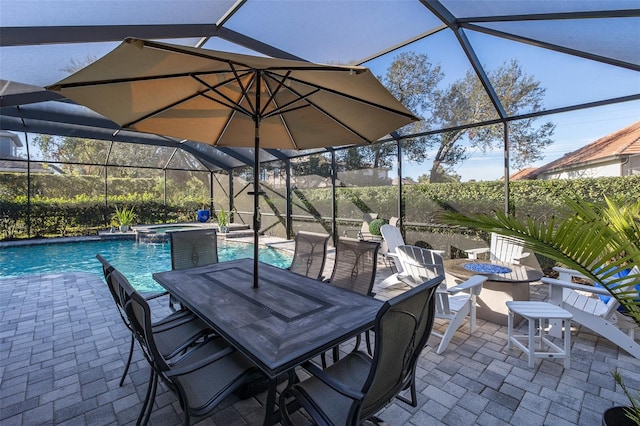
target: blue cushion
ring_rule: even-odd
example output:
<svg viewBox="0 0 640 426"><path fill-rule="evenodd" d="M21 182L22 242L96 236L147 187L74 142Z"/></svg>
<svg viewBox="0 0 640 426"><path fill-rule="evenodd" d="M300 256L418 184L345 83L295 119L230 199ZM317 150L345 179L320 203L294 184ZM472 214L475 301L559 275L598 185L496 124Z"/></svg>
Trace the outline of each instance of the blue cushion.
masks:
<svg viewBox="0 0 640 426"><path fill-rule="evenodd" d="M611 278L622 278L628 276L631 270L632 269L626 269L624 270L619 272L613 275ZM598 295L598 296L605 304L608 303L612 296L610 295ZM597 287L604 288L604 286L598 282L596 282L593 284ZM635 285L635 289L639 291L639 299L640 297L640 284L636 284L638 285ZM624 311L624 309L621 305L618 309L620 311ZM599 270L594 271L597 273L598 271Z"/></svg>

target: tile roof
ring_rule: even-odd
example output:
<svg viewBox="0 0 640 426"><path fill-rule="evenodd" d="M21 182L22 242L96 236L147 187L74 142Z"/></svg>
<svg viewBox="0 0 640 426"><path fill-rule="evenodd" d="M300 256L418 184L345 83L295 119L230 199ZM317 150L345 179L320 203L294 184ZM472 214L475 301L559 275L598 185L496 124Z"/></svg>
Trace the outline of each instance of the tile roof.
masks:
<svg viewBox="0 0 640 426"><path fill-rule="evenodd" d="M640 154L640 120L626 127L599 139L592 143L572 152L566 154L562 157L543 166L537 170L536 174L564 167L587 163L619 156L623 156L636 154Z"/></svg>
<svg viewBox="0 0 640 426"><path fill-rule="evenodd" d="M511 174L509 177L510 180L516 180L535 179L537 176L539 168L533 167L529 167L517 171Z"/></svg>

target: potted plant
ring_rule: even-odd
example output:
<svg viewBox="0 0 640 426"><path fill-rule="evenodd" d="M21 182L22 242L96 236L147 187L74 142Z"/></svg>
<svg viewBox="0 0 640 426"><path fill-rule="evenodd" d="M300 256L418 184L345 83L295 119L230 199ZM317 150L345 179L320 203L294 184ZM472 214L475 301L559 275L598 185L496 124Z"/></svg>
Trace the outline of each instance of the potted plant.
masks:
<svg viewBox="0 0 640 426"><path fill-rule="evenodd" d="M210 215L210 211L207 207L208 202L209 204L209 199L203 199L201 200L202 208L197 211L197 221L201 223L205 223L210 219L211 213Z"/></svg>
<svg viewBox="0 0 640 426"><path fill-rule="evenodd" d="M218 212L216 216L217 216L217 221L220 234L221 233L228 233L229 215L227 211L223 208L221 208Z"/></svg>
<svg viewBox="0 0 640 426"><path fill-rule="evenodd" d="M618 287L628 285L627 281L630 277L640 284L640 276L625 276L629 266L640 265L640 201L636 200L627 204L615 202L607 198L603 207L580 200L574 200L567 197L562 200L568 211L562 219L552 218L546 223L518 219L497 211L494 216L483 214L468 216L455 212L447 212L442 215L442 220L447 223L520 238L526 247L541 255L560 263L569 268L577 270L590 279L606 288L624 309L624 314L629 316L636 324L640 325L640 298L637 291L621 291ZM625 412L628 418L640 426L640 404L637 397L632 398L624 386L620 376L614 372L614 376L631 401L631 407L614 407L603 414L603 424L608 425L606 416L614 416L616 412ZM639 290L640 285L636 285L634 289Z"/></svg>
<svg viewBox="0 0 640 426"><path fill-rule="evenodd" d="M603 416L603 426L627 426L640 425L640 394L632 395L624 383L622 377L616 369L612 373L616 382L622 389L629 400L630 404L628 407L616 406L610 408L606 410Z"/></svg>
<svg viewBox="0 0 640 426"><path fill-rule="evenodd" d="M115 214L114 212L113 217L119 224L120 232L127 232L135 217L134 208L132 207L130 208L124 207L120 210L116 205L115 210Z"/></svg>

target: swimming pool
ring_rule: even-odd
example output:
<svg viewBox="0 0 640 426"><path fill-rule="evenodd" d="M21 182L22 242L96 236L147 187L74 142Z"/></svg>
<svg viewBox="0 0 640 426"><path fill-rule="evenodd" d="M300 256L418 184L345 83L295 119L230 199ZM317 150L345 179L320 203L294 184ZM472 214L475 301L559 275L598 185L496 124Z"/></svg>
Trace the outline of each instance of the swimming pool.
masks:
<svg viewBox="0 0 640 426"><path fill-rule="evenodd" d="M111 240L35 245L0 248L0 278L4 278L36 274L70 272L89 272L102 275L101 265L95 257L99 252L127 277L134 287L141 291L158 291L162 289L151 277L152 273L171 269L170 244L142 244L131 241ZM253 257L253 244L218 240L218 253L220 261ZM283 251L267 247L260 247L259 260L283 268L289 267L292 257Z"/></svg>

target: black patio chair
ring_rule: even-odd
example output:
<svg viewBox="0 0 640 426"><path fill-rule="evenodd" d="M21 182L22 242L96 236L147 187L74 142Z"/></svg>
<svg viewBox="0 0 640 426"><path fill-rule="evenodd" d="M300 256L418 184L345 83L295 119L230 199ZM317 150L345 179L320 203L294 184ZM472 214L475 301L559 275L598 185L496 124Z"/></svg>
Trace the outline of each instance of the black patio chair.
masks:
<svg viewBox="0 0 640 426"><path fill-rule="evenodd" d="M331 277L327 282L331 285L343 288L364 295L374 297L373 287L377 270L377 257L380 247L379 243L370 241L353 239L339 236L336 246L334 266ZM365 333L367 346L367 350L371 353L371 345L369 332ZM334 347L333 352L334 363L339 357L339 347ZM361 338L359 335L356 340L355 351L359 348ZM327 364L323 353L322 358L323 366Z"/></svg>
<svg viewBox="0 0 640 426"><path fill-rule="evenodd" d="M281 393L280 402L284 424L288 426L291 422L287 408L287 399L293 397L318 425L358 425L370 418L375 418L376 413L396 397L416 407L415 370L419 356L425 345L432 330L434 319L434 294L438 286L443 280L445 276L438 276L384 303L377 314L374 328L376 335L375 347L373 357L362 351L352 352L334 364L323 370L310 361L301 366L311 374L309 378L292 386ZM399 395L401 391L411 388L411 401Z"/></svg>
<svg viewBox="0 0 640 426"><path fill-rule="evenodd" d="M135 289L129 296L125 306L125 311L134 331L135 336L150 366L150 376L146 396L136 424L147 424L151 414L156 394L158 381L162 380L177 396L185 417L185 424L189 426L191 417L199 417L207 414L236 389L259 375L257 368L247 359L229 345L220 336L208 336L202 341L182 354L168 359L163 353L157 334L151 324L151 313L148 303ZM124 278L116 271L111 274L117 280Z"/></svg>
<svg viewBox="0 0 640 426"><path fill-rule="evenodd" d="M332 274L328 282L332 285L350 290L365 295L374 296L372 291L377 269L377 256L380 244L376 242L339 237L336 245L335 260Z"/></svg>
<svg viewBox="0 0 640 426"><path fill-rule="evenodd" d="M204 229L188 230L169 232L171 247L171 261L173 270L180 270L218 263L217 238L217 233L215 229L209 228ZM173 307L177 302L173 296L170 296L170 307Z"/></svg>
<svg viewBox="0 0 640 426"><path fill-rule="evenodd" d="M160 352L167 358L171 358L179 354L199 339L214 332L204 323L200 320L190 311L184 310L169 315L151 324L151 328L155 334ZM125 312L124 306L130 295L134 290L127 279L102 256L98 253L97 258L102 263L105 280L115 303L118 312L124 324L131 332L131 340L128 357L119 383L122 387L130 366L133 354L135 338L133 328ZM152 295L152 299L158 295Z"/></svg>
<svg viewBox="0 0 640 426"><path fill-rule="evenodd" d="M327 246L330 235L303 231L299 231L294 238L295 245L294 254L291 266L288 269L295 273L315 279L320 279L324 269L327 252Z"/></svg>

